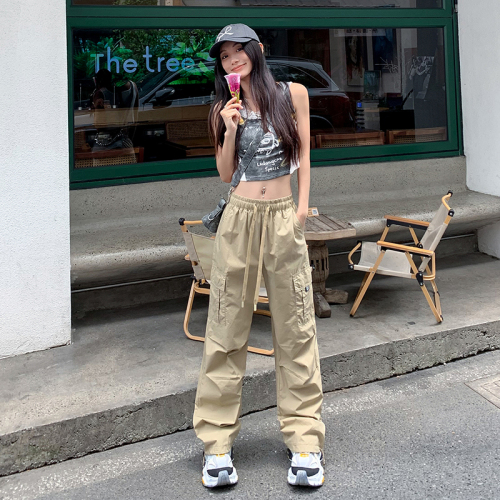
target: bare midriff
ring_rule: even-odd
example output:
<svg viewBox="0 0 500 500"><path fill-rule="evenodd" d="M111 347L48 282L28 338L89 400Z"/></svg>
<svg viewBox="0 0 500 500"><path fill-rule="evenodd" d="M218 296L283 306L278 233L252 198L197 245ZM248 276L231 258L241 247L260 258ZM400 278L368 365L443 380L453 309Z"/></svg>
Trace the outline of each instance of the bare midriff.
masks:
<svg viewBox="0 0 500 500"><path fill-rule="evenodd" d="M285 175L277 178L264 181L246 181L240 182L234 191L234 193L247 198L254 199L264 199L271 200L285 197L291 195L291 175Z"/></svg>

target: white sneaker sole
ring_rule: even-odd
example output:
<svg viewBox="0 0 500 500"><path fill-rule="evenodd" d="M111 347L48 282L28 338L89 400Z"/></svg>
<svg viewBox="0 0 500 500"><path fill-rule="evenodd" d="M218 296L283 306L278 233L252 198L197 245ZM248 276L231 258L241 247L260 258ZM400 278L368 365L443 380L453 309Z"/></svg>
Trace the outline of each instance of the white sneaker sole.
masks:
<svg viewBox="0 0 500 500"><path fill-rule="evenodd" d="M316 475L308 477L306 471L300 469L295 476L292 472L291 466L288 472L288 484L295 486L318 487L322 486L324 482L324 471L321 469Z"/></svg>
<svg viewBox="0 0 500 500"><path fill-rule="evenodd" d="M208 473L204 473L202 477L202 482L204 486L208 488L212 488L233 485L238 482L238 476L236 471L233 467L233 472L230 476L227 471L220 471L218 477L211 477Z"/></svg>

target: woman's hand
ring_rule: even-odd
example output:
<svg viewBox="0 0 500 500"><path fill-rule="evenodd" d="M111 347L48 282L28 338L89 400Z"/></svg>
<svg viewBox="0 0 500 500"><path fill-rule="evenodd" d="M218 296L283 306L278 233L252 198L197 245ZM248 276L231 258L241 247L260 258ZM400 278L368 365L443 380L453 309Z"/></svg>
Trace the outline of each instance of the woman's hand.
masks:
<svg viewBox="0 0 500 500"><path fill-rule="evenodd" d="M308 210L302 210L299 208L298 207L296 214L297 217L302 226L303 229L305 229L305 222L308 214Z"/></svg>
<svg viewBox="0 0 500 500"><path fill-rule="evenodd" d="M236 132L241 116L239 110L243 108L241 100L237 101L235 96L230 100L229 100L221 111L220 114L224 121L224 123L228 132Z"/></svg>

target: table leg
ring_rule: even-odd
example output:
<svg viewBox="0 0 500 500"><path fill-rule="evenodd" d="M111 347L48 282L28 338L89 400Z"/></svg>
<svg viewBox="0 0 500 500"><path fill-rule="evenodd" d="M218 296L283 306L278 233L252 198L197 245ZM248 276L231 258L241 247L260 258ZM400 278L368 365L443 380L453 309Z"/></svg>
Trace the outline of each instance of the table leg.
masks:
<svg viewBox="0 0 500 500"><path fill-rule="evenodd" d="M314 306L316 315L321 318L326 318L331 317L331 309L329 304L320 292L314 292L313 296L314 300Z"/></svg>
<svg viewBox="0 0 500 500"><path fill-rule="evenodd" d="M325 241L308 241L308 248L311 265L313 266L312 276L314 295L314 303L316 315L321 318L330 317L332 312L328 304L346 304L348 300L348 293L342 290L326 289L326 281L329 275L329 264L328 249Z"/></svg>

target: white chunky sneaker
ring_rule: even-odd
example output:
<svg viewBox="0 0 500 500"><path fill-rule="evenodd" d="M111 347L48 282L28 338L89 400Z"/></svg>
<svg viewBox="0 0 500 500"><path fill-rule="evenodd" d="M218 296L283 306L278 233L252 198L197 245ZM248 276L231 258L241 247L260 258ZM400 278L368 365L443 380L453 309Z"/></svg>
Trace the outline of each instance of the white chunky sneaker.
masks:
<svg viewBox="0 0 500 500"><path fill-rule="evenodd" d="M238 480L238 476L232 462L232 450L230 453L211 455L204 455L203 463L202 482L205 487L211 488L236 484Z"/></svg>
<svg viewBox="0 0 500 500"><path fill-rule="evenodd" d="M288 484L296 486L300 486L319 487L323 485L324 481L324 460L323 453L313 453L303 452L301 453L288 451L288 455L291 462L291 465L288 471Z"/></svg>

